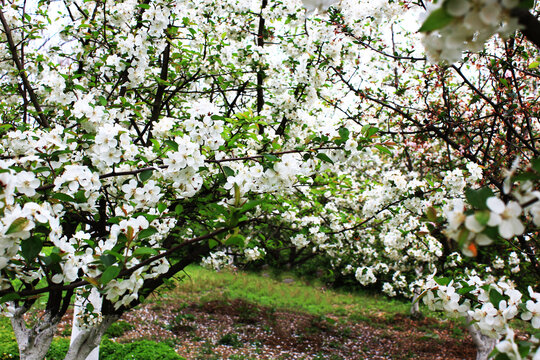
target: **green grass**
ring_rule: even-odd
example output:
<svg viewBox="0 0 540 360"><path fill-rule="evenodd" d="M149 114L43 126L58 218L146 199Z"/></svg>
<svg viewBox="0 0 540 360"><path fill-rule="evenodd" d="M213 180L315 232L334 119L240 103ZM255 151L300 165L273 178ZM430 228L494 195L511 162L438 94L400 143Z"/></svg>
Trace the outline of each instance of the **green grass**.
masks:
<svg viewBox="0 0 540 360"><path fill-rule="evenodd" d="M163 343L158 343L147 340L140 340L127 344L120 344L104 338L101 344L100 351L100 359L107 360L122 360L126 359L151 360L159 358L161 360L183 360L172 348ZM19 355L15 337L11 327L9 319L5 317L0 317L0 360L19 359ZM45 360L63 360L69 347L70 338L60 337L54 339L49 350L46 355Z"/></svg>
<svg viewBox="0 0 540 360"><path fill-rule="evenodd" d="M189 302L196 300L201 302L224 299L240 299L275 309L283 309L309 313L315 315L332 315L356 319L360 321L367 320L374 317L390 318L396 314L408 314L410 307L410 302L393 299L363 291L348 293L324 288L319 285L309 285L297 279L291 283L284 283L280 280L254 273L224 271L216 272L192 265L188 267L183 275L178 278L176 288L162 293L158 297L148 300L152 302L160 301ZM286 278L293 278L287 274Z"/></svg>
<svg viewBox="0 0 540 360"><path fill-rule="evenodd" d="M207 270L199 266L190 266L173 280L168 288L164 288L147 299L147 303L157 308L167 304L174 304L177 310L185 309L194 303L203 304L210 301L239 299L269 308L273 311L283 310L307 313L327 321L343 323L356 322L369 322L371 326L392 327L394 318L409 313L410 301L395 299L365 291L347 292L325 288L320 284L308 284L289 274L280 274L276 277L254 273L225 271L217 272ZM9 319L0 316L0 360L18 358L17 348ZM108 335L112 337L118 336L130 329L130 324L119 322L112 326ZM62 352L68 344L69 339L59 338L54 340L55 352ZM172 326L183 326L188 314L180 314ZM429 317L435 316L424 307L420 310ZM140 348L126 348L121 351L137 352ZM249 307L256 319L258 309ZM291 282L283 283L282 278L295 279ZM103 351L112 346L109 339ZM150 343L144 343L143 349L150 348ZM434 323L433 326L445 326L444 323ZM222 341L234 341L232 337ZM248 311L246 321L250 320ZM202 354L205 359L209 354ZM456 332L455 336L462 335Z"/></svg>

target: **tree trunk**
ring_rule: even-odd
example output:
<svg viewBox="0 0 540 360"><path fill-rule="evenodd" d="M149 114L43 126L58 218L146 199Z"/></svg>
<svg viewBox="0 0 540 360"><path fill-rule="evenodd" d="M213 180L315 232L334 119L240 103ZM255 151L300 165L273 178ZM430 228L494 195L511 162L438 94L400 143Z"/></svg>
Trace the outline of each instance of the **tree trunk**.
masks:
<svg viewBox="0 0 540 360"><path fill-rule="evenodd" d="M72 330L71 335L70 348L75 341L77 337L80 333L85 331L85 328L79 326L79 315L83 310L85 306L85 302L88 301L93 305L94 311L99 312L101 311L101 305L102 299L100 295L96 289L92 289L88 299L77 295L74 306L74 314L72 324ZM98 346L94 348L91 352L85 359L88 360L99 360L99 342Z"/></svg>
<svg viewBox="0 0 540 360"><path fill-rule="evenodd" d="M100 344L102 336L111 324L115 322L120 317L117 315L104 315L101 322L97 325L87 329L83 329L73 338L68 352L63 360L86 360L89 356Z"/></svg>
<svg viewBox="0 0 540 360"><path fill-rule="evenodd" d="M422 319L423 315L420 309L419 305L420 301L419 302L420 289L415 289L413 293L412 304L410 310L411 317L414 319Z"/></svg>
<svg viewBox="0 0 540 360"><path fill-rule="evenodd" d="M414 319L421 319L423 318L423 314L421 313L419 305L420 305L419 297L421 293L421 289L417 287L414 287L413 292L412 304L410 309L411 317ZM423 270L423 266L420 266L415 268L416 277L419 278L422 276Z"/></svg>
<svg viewBox="0 0 540 360"><path fill-rule="evenodd" d="M47 310L40 320L31 328L27 328L23 315L27 310L25 307L16 309L16 310L11 320L12 327L18 344L20 359L23 360L40 360L44 359L52 341L59 321L52 317L50 313Z"/></svg>
<svg viewBox="0 0 540 360"><path fill-rule="evenodd" d="M490 354L493 350L498 342L498 339L492 338L486 335L482 334L477 326L473 323L471 323L471 319L469 316L467 319L469 323L468 328L470 334L477 349L477 355L476 360L488 360Z"/></svg>

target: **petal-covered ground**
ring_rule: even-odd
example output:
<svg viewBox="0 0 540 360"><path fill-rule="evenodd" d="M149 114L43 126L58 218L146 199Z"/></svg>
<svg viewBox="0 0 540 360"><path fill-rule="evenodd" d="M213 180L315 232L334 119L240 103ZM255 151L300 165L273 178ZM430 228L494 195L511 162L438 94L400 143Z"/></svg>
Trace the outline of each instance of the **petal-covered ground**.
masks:
<svg viewBox="0 0 540 360"><path fill-rule="evenodd" d="M361 359L475 359L475 348L465 330L450 322L442 322L432 319L414 320L404 315L395 315L389 318L381 314L375 314L370 318L358 320L323 316L317 316L291 311L283 311L255 305L239 299L224 299L198 303L176 305L169 301L146 304L124 315L122 320L134 327L114 340L122 343L142 338L166 342L174 346L178 353L187 359L327 359L335 360L342 359L352 360Z"/></svg>

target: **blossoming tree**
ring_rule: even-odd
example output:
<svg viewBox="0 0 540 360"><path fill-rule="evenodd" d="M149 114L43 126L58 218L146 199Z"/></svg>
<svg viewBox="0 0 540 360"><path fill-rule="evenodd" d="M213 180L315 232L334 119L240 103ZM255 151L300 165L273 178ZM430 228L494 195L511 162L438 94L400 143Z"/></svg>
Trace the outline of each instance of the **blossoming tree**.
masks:
<svg viewBox="0 0 540 360"><path fill-rule="evenodd" d="M413 116L396 103L410 91L399 82L411 68L400 61L423 61L423 56L393 48L391 57L401 63L379 62L388 55L376 39L386 36L377 29L378 21L393 19L401 7L376 4L359 12L358 1L340 1L341 11L307 18L300 1L82 1L43 2L31 7L24 1L4 1L0 9L2 76L0 159L0 300L4 313L11 317L22 359L43 359L58 324L75 297L79 299L78 332L65 359L83 359L95 348L109 325L190 263L202 261L217 266L231 255L252 261L264 255L267 237L257 236L261 229L271 229L276 217L289 224L293 234L285 240L290 248L330 256L339 269L354 272L361 283L373 283L376 272L387 276L386 293L408 292L416 274L428 274L443 255L449 255L442 232L444 218L450 223L446 234L457 239L457 250L472 253L490 240L532 234L518 219L524 216L510 198L486 196L488 190L469 190L466 197L477 210L465 210L459 201L467 185L475 187L485 171L504 162L480 163L458 148L474 149L474 144L454 140L437 125L427 129L438 139L413 138L422 132L421 112ZM538 329L538 295L531 288L526 302L508 282L492 285L468 272L469 278L435 284L428 279L425 299L449 312L472 316L486 333L512 335L503 325L518 314ZM466 43L447 51L436 44L447 35L446 26L460 26L467 11L480 5L445 4L429 14L423 25L430 59L454 61ZM500 12L508 25L530 18L513 4L503 3ZM39 322L26 324L24 316L41 297L47 304ZM426 91L426 103L438 97L448 78L423 66L424 73L439 76L442 85ZM512 132L512 139L534 144L535 127L525 137L521 130ZM525 208L535 186L524 185L519 206ZM462 156L442 170L433 166L446 156ZM488 185L503 191L503 182L494 171ZM469 110L481 118L485 114L470 101ZM432 117L443 106L435 102L428 109ZM499 350L512 355L511 338ZM510 94L505 92L495 107L500 110ZM381 86L378 92L364 85L363 81ZM411 150L434 161L409 155ZM476 138L470 127L461 132ZM536 181L534 170L525 175ZM485 308L488 299L496 311ZM531 259L523 245L518 249ZM444 154L445 144L454 149ZM315 2L316 9L328 2Z"/></svg>

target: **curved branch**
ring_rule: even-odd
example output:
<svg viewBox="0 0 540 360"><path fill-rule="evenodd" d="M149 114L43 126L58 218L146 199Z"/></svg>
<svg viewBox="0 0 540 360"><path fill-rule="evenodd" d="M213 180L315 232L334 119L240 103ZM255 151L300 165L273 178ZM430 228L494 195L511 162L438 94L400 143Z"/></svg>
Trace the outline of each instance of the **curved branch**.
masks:
<svg viewBox="0 0 540 360"><path fill-rule="evenodd" d="M2 10L0 8L0 20L3 26L6 36L10 51L12 55L12 59L15 64L24 86L30 97L32 103L37 112L38 118L37 120L40 125L47 128L50 127L49 122L45 116L39 103L36 95L29 81L25 71L22 63L17 53L17 50L13 39L11 30L5 18Z"/></svg>

